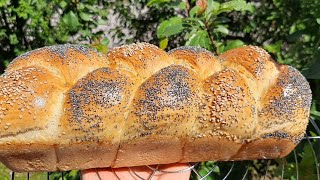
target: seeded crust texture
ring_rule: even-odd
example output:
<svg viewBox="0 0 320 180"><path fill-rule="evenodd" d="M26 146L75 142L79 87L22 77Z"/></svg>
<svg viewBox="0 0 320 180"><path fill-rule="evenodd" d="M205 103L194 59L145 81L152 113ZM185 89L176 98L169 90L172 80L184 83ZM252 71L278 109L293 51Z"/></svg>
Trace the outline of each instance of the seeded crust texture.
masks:
<svg viewBox="0 0 320 180"><path fill-rule="evenodd" d="M303 136L307 126L311 101L311 92L308 82L297 70L289 66L276 64L267 52L255 46L246 46L228 51L217 57L213 56L209 51L194 47L182 47L172 50L167 53L153 45L144 42L115 48L105 56L87 47L76 45L56 45L35 50L18 57L9 65L6 71L0 78L0 161L14 171L58 171L104 167L119 167L213 160L225 161L276 158L285 156L297 145Z"/></svg>

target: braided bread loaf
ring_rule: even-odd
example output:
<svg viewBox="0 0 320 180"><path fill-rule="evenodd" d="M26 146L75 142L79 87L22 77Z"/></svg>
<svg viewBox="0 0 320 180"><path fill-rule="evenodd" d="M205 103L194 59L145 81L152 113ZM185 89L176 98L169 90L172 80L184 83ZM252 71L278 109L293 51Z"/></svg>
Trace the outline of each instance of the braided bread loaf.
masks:
<svg viewBox="0 0 320 180"><path fill-rule="evenodd" d="M145 43L139 43L113 49L105 56L86 47L75 45L56 45L35 50L16 58L8 67L6 71L0 78L0 161L14 171L50 171L93 168L98 167L119 167L182 162L193 162L211 160L242 160L283 157L293 149L303 136L308 122L311 94L310 87L304 77L295 69L289 66L276 64L264 50L253 46L246 46L225 52L217 58L204 49L191 47L180 47L167 53L152 45Z"/></svg>

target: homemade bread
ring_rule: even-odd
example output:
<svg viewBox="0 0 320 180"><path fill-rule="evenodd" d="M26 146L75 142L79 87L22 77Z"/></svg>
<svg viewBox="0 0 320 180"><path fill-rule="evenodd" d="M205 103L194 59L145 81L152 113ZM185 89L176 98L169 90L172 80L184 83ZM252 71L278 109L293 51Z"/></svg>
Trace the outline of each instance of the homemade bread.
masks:
<svg viewBox="0 0 320 180"><path fill-rule="evenodd" d="M182 47L166 52L153 45L144 42L112 49L106 56L86 47L77 45L58 45L41 48L22 55L13 60L0 78L0 161L14 171L61 171L75 169L84 169L100 167L120 167L183 162L194 162L210 160L240 160L276 158L285 156L295 147L304 135L308 121L311 98L311 92L308 82L297 70L292 67L275 63L267 52L255 46L246 46L228 51L217 57L205 49L193 47Z"/></svg>

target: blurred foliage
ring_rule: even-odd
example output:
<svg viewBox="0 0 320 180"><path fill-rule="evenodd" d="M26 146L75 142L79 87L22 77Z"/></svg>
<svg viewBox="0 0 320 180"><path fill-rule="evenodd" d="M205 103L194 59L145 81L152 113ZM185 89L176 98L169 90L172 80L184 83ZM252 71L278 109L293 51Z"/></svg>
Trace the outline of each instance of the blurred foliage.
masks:
<svg viewBox="0 0 320 180"><path fill-rule="evenodd" d="M148 5L159 7L165 4L180 13L160 23L157 30L157 34L160 41L177 34L181 34L181 38L185 39L185 45L199 46L214 51L218 54L230 49L246 44L257 45L262 47L272 54L275 59L280 63L293 65L300 70L306 68L308 72L318 71L313 64L319 63L319 59L312 59L319 57L316 53L320 44L320 31L319 27L320 23L320 1L276 0L272 1L268 0L247 2L243 0L219 1L208 0L186 1L178 3L174 1L151 0ZM305 73L308 77L317 79L320 77L313 73Z"/></svg>
<svg viewBox="0 0 320 180"><path fill-rule="evenodd" d="M97 28L100 24L105 24L107 19L108 10L104 8L103 4L93 0L86 1L82 3L72 0L55 0L51 1L41 0L22 0L24 1L14 0L10 1L6 0L0 0L0 45L1 43L0 53L2 64L7 65L8 61L9 61L20 54L30 50L48 45L66 43L75 43L86 42L94 44L99 43L106 46L109 42L102 38L103 32L102 30L94 32L92 30Z"/></svg>
<svg viewBox="0 0 320 180"><path fill-rule="evenodd" d="M254 5L247 3L243 0L234 0L221 3L211 0L208 1L204 0L199 0L196 2L182 2L178 3L169 1L153 0L147 5L152 6L162 6L163 3L169 3L171 8L178 9L182 12L178 15L162 22L158 27L157 31L157 35L161 43L163 40L167 41L172 36L180 33L184 31L183 38L186 46L197 46L205 48L218 54L226 50L245 45L241 40L228 41L226 44L222 39L228 35L229 31L227 22L231 21L224 15L225 13L238 12L244 13L248 11L252 13L254 10ZM166 45L161 47L165 49Z"/></svg>
<svg viewBox="0 0 320 180"><path fill-rule="evenodd" d="M27 51L48 45L67 43L85 44L105 53L113 46L143 41L159 45L161 49L169 50L178 46L186 45L203 47L217 55L227 50L245 45L256 45L262 47L268 51L276 61L293 66L300 70L309 81L313 92L313 102L311 110L311 116L320 127L320 0L307 1L295 0L228 0L126 0L122 1L94 0L22 0L0 0L0 69L1 73L13 58ZM287 179L296 179L296 172L299 168L299 179L316 179L315 155L319 163L320 150L319 141L311 140L305 140L285 159L280 159L273 161L260 160L236 163L209 162L200 163L196 167L200 175L204 175L212 170L212 174L206 179L220 179L228 173L229 169L234 168L229 178L236 179L241 174L245 174L245 167L249 167L247 174L248 179L256 179L260 176L275 177L283 177ZM80 174L76 171L65 172L66 179L78 179ZM320 135L310 124L307 131L310 136ZM0 176L9 178L7 169L0 168ZM32 174L33 179L43 179L47 174ZM51 173L51 179L61 179L61 173ZM194 173L192 179L199 179ZM285 167L284 175L281 167ZM25 177L22 173L19 177Z"/></svg>
<svg viewBox="0 0 320 180"><path fill-rule="evenodd" d="M49 172L51 173L45 172L31 172L33 173L29 173L29 179L32 180L43 180L48 179L48 174L49 176L50 180L62 180L62 173L60 172ZM63 178L66 180L76 180L80 179L80 175L79 171L73 170L71 171L63 172ZM6 168L3 164L0 163L0 179L3 180L10 180L10 170ZM14 179L17 180L23 180L27 179L28 175L27 173L15 173L14 175Z"/></svg>
<svg viewBox="0 0 320 180"><path fill-rule="evenodd" d="M108 45L110 40L116 45L138 41L148 41L156 43L156 39L152 40L156 32L154 30L159 22L163 19L173 15L174 11L169 8L158 9L146 7L147 0L135 1L119 1L97 0L88 0L84 1L74 0L25 0L21 1L17 0L0 0L0 55L1 59L0 66L1 73L4 69L13 58L25 52L41 47L49 45L68 43L85 44L97 49L105 54L108 50ZM106 37L105 29L110 26L109 20L115 23L108 32L110 37ZM147 8L146 12L142 12Z"/></svg>

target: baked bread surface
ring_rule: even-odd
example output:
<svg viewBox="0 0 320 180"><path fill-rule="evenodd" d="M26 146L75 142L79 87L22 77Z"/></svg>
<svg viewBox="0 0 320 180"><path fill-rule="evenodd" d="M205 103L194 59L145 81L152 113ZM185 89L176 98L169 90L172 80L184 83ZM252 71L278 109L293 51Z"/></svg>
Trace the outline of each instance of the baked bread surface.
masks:
<svg viewBox="0 0 320 180"><path fill-rule="evenodd" d="M193 47L182 47L166 52L153 45L145 43L138 43L112 49L107 55L103 55L87 47L67 44L46 47L35 50L18 57L12 61L0 79L0 161L14 171L62 171L74 169L84 169L102 167L120 167L214 160L222 161L278 158L288 155L304 135L308 121L311 98L311 92L308 82L297 70L292 67L275 63L267 52L255 46L246 46L230 50L217 57L205 49Z"/></svg>

